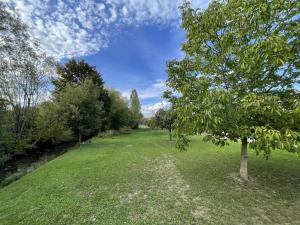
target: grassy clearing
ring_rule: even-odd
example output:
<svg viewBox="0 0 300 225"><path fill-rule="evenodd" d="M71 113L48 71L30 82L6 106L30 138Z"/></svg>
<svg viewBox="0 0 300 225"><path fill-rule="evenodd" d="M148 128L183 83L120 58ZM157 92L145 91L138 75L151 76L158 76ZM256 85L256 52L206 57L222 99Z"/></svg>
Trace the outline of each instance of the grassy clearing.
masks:
<svg viewBox="0 0 300 225"><path fill-rule="evenodd" d="M237 173L239 165L239 145L234 144L223 149L202 141L199 137L193 139L190 150L186 152L179 152L167 140L167 132L142 130L129 135L103 138L94 138L91 143L74 149L41 167L8 186L0 190L0 225L17 224L106 224L248 224L300 224L300 167L299 158L284 152L274 152L270 160L266 161L262 158L251 153L249 157L249 173L252 177L250 182L246 184L239 180Z"/></svg>

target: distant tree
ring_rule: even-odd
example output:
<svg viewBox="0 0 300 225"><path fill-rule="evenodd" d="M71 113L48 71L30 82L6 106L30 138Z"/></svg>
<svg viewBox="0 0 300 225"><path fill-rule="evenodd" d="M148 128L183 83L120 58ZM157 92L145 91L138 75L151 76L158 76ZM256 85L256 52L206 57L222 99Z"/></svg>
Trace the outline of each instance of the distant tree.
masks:
<svg viewBox="0 0 300 225"><path fill-rule="evenodd" d="M241 141L241 153L240 176L248 180L247 163L247 149L248 145L258 153L262 151L267 159L273 149L280 149L300 153L300 138L299 127L300 105L298 87L300 75L300 28L300 9L298 0L275 0L271 1L251 0L230 0L221 1L217 0L211 2L206 10L193 9L189 3L184 3L182 7L182 26L186 33L186 40L182 47L186 57L178 61L174 60L168 63L168 85L173 91L165 94L173 104L177 117L175 127L179 140L177 147L184 149L189 140L185 136L194 134L198 131L206 135L207 139L218 145L224 145L232 141Z"/></svg>
<svg viewBox="0 0 300 225"><path fill-rule="evenodd" d="M121 127L130 126L129 122L130 120L131 113L129 108L127 99L123 97L122 96L118 91L111 89L109 91L108 89L109 96L111 100L111 107L110 112L108 118L108 125L110 129L119 130Z"/></svg>
<svg viewBox="0 0 300 225"><path fill-rule="evenodd" d="M143 117L140 122L142 125L148 126L149 122L149 118L147 118Z"/></svg>
<svg viewBox="0 0 300 225"><path fill-rule="evenodd" d="M164 122L166 115L166 111L164 109L160 108L155 114L154 116L156 124L156 127L159 127L161 129L165 128L164 126Z"/></svg>
<svg viewBox="0 0 300 225"><path fill-rule="evenodd" d="M52 82L55 88L55 92L58 92L64 89L67 85L67 84L71 85L75 87L80 85L87 79L91 80L99 92L99 99L103 104L103 108L104 112L103 117L103 126L108 123L107 119L108 117L111 105L111 101L107 91L104 87L104 82L101 75L97 70L96 67L89 64L83 60L70 59L68 62L62 65L61 64L57 65L57 73L59 77L52 80Z"/></svg>
<svg viewBox="0 0 300 225"><path fill-rule="evenodd" d="M169 141L172 141L172 128L175 118L174 111L173 113L172 109L165 110L163 109L159 109L156 113L154 117L155 119L156 127L158 127L162 129L167 129L169 132Z"/></svg>
<svg viewBox="0 0 300 225"><path fill-rule="evenodd" d="M171 109L170 109L166 111L166 114L164 122L164 126L169 132L169 141L172 141L172 135L173 125L175 121L175 114L173 110Z"/></svg>
<svg viewBox="0 0 300 225"><path fill-rule="evenodd" d="M59 92L55 94L55 98L54 101L56 101L61 112L60 116L66 118L68 127L70 127L74 135L78 137L79 145L81 142L83 135L90 135L97 132L101 128L102 124L103 116L104 112L103 107L103 103L99 101L99 90L91 80L87 79L80 85L75 87L69 84L65 85L67 86Z"/></svg>
<svg viewBox="0 0 300 225"><path fill-rule="evenodd" d="M157 128L157 124L155 116L154 116L150 118L149 118L147 122L147 125L153 130Z"/></svg>
<svg viewBox="0 0 300 225"><path fill-rule="evenodd" d="M141 113L141 106L138 95L137 91L135 90L136 89L132 90L130 97L130 104L132 115L132 128L136 129L136 127L137 129L141 118L143 117Z"/></svg>

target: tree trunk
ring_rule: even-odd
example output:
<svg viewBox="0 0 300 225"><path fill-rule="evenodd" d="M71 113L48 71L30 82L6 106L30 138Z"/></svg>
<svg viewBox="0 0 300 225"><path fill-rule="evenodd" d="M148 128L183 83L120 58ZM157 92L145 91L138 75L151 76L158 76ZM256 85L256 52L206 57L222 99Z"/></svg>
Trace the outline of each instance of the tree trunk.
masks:
<svg viewBox="0 0 300 225"><path fill-rule="evenodd" d="M172 141L172 131L173 130L169 129L169 141Z"/></svg>
<svg viewBox="0 0 300 225"><path fill-rule="evenodd" d="M245 179L243 180L248 180L248 176L247 159L247 148L248 142L247 144L247 139L245 136L242 140L241 151L241 159L240 170L240 174L241 178Z"/></svg>
<svg viewBox="0 0 300 225"><path fill-rule="evenodd" d="M80 146L81 144L82 134L79 132L78 137L78 142Z"/></svg>

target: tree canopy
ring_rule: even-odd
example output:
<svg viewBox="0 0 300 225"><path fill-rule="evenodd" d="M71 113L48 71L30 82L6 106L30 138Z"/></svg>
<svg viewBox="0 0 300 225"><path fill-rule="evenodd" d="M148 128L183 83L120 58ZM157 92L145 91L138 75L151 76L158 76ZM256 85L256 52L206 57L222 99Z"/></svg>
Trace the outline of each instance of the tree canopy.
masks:
<svg viewBox="0 0 300 225"><path fill-rule="evenodd" d="M52 101L53 100L44 102L39 106L37 110L37 114L34 122L35 126L35 142L46 143L44 142L49 142L52 144L58 144L62 142L72 140L72 131L68 125L68 121L69 117L63 115L69 115L65 111L66 106L62 102ZM76 107L75 105L72 107Z"/></svg>
<svg viewBox="0 0 300 225"><path fill-rule="evenodd" d="M42 99L42 94L45 90L45 85L46 75L50 73L53 65L53 60L45 55L40 48L38 41L31 37L26 25L17 16L10 12L4 3L0 3L0 99L5 101L6 109L6 130L13 138L12 144L6 147L6 152L16 153L30 146L32 141L32 121L34 120L35 108Z"/></svg>
<svg viewBox="0 0 300 225"><path fill-rule="evenodd" d="M242 155L240 173L243 178L247 179L247 148L248 144L258 153L262 151L267 159L273 149L280 149L299 153L300 147L299 142L300 138L299 127L300 106L298 89L300 70L300 38L299 19L300 7L299 0L279 0L269 1L251 0L227 0L225 1L213 1L206 10L194 9L186 1L182 6L182 26L186 33L186 40L181 47L186 56L181 60L175 60L168 62L168 86L173 90L164 94L172 103L177 116L175 128L179 139L177 146L183 150L188 142L187 135L199 132L205 134L207 139L219 145L224 145L232 141L242 141Z"/></svg>
<svg viewBox="0 0 300 225"><path fill-rule="evenodd" d="M85 60L80 60L70 59L68 62L62 65L60 64L57 65L57 73L59 77L53 80L53 86L54 84L56 90L61 90L68 84L79 85L83 83L85 79L89 79L97 86L101 88L103 87L104 83L100 73L97 70L95 66L92 66L84 61Z"/></svg>
<svg viewBox="0 0 300 225"><path fill-rule="evenodd" d="M100 92L95 86L92 80L86 79L81 85L74 87L69 84L66 85L66 87L55 95L55 100L59 106L61 115L67 119L68 128L69 126L74 134L78 136L79 143L81 143L81 139L83 135L89 135L100 130L103 118L104 111L103 108L103 102L98 100Z"/></svg>
<svg viewBox="0 0 300 225"><path fill-rule="evenodd" d="M156 112L154 117L155 121L155 125L160 128L163 129L167 129L169 132L169 139L171 142L172 138L172 127L174 123L175 119L175 115L173 110L172 109L172 108L166 110L162 108ZM151 127L151 122L150 125Z"/></svg>
<svg viewBox="0 0 300 225"><path fill-rule="evenodd" d="M108 120L108 125L109 129L119 130L121 127L130 126L130 122L131 114L128 104L128 100L121 95L118 91L111 89L107 91L111 100L111 106L109 115Z"/></svg>
<svg viewBox="0 0 300 225"><path fill-rule="evenodd" d="M110 112L111 104L111 100L106 89L104 87L104 82L101 75L97 70L96 67L89 64L83 60L70 59L69 61L64 64L58 64L56 73L57 73L59 77L52 80L52 82L55 88L55 92L61 91L68 85L75 86L73 87L80 86L87 79L91 80L99 92L98 100L103 103L103 111L104 109L102 125L101 129L104 130L108 123L108 117Z"/></svg>
<svg viewBox="0 0 300 225"><path fill-rule="evenodd" d="M135 90L136 89L132 90L130 97L130 104L132 115L133 124L132 127L134 128L138 128L139 123L141 118L142 118L141 110L141 106L138 95L137 91Z"/></svg>

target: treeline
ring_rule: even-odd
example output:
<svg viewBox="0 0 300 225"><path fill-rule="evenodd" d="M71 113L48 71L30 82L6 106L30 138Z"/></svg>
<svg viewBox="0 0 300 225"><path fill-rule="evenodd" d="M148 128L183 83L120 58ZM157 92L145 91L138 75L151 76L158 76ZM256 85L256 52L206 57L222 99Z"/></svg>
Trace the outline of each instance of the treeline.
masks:
<svg viewBox="0 0 300 225"><path fill-rule="evenodd" d="M41 53L38 42L31 37L25 24L18 18L7 11L4 5L0 3L0 58L0 165L16 155L23 154L30 150L45 146L52 146L68 141L76 141L81 142L82 138L90 137L100 132L104 132L111 129L118 130L123 127L137 128L142 116L140 112L141 108L137 93L134 89L131 95L130 104L118 91L106 88L100 73L95 68L84 61L79 61L72 59L63 65L57 63L52 59Z"/></svg>

